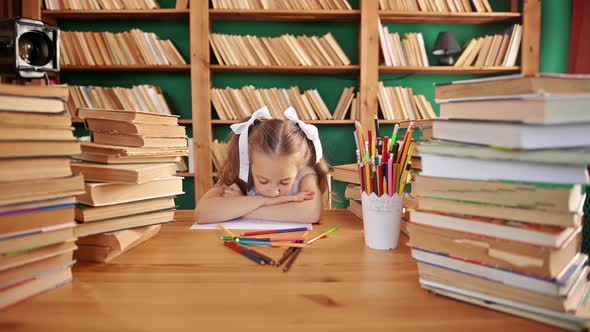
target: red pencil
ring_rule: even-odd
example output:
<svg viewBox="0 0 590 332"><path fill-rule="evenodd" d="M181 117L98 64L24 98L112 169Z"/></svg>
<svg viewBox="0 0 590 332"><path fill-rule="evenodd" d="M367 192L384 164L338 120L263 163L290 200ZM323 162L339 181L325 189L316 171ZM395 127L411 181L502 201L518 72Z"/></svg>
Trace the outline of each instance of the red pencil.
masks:
<svg viewBox="0 0 590 332"><path fill-rule="evenodd" d="M368 141L369 157L372 158L373 156L372 151L373 153L373 145L372 134L371 130L368 130Z"/></svg>

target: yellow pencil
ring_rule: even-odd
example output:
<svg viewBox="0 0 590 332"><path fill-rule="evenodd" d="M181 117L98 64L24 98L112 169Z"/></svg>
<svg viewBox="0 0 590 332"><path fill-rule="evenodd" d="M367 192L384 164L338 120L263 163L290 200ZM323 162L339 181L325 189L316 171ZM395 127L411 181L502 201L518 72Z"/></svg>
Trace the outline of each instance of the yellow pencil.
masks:
<svg viewBox="0 0 590 332"><path fill-rule="evenodd" d="M233 238L237 237L235 236L237 235L235 235L225 227L223 225L219 224L218 227L225 233Z"/></svg>
<svg viewBox="0 0 590 332"><path fill-rule="evenodd" d="M407 175L409 171L408 163L410 162L413 151L414 145L410 144L407 157L405 158L405 162L402 169L401 170L401 175L399 181L399 189L398 193L400 196L404 193L405 189Z"/></svg>

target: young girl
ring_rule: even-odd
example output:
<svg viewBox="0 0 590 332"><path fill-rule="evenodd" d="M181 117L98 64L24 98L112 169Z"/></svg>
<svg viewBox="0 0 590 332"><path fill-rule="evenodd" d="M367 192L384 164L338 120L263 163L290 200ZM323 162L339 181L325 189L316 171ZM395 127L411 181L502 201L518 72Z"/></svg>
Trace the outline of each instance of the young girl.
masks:
<svg viewBox="0 0 590 332"><path fill-rule="evenodd" d="M317 128L298 119L295 110L291 107L284 113L288 120L272 119L266 107L254 113L248 121L231 126L233 134L229 143L228 156L220 173L219 182L200 199L197 205L197 219L199 223L223 222L240 217L263 220L314 223L319 220L322 207L322 193L327 189L327 177L328 167L322 156L322 150Z"/></svg>

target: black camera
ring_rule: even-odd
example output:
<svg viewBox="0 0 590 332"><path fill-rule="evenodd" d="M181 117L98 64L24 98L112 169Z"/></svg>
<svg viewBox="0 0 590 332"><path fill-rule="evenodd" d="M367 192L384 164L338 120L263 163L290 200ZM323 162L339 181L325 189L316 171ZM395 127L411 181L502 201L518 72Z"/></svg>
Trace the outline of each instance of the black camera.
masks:
<svg viewBox="0 0 590 332"><path fill-rule="evenodd" d="M24 18L16 18L7 20L0 20L0 74L12 74L22 79L34 79L46 77L46 72L59 72L59 64L60 41L58 28L46 25L41 21Z"/></svg>

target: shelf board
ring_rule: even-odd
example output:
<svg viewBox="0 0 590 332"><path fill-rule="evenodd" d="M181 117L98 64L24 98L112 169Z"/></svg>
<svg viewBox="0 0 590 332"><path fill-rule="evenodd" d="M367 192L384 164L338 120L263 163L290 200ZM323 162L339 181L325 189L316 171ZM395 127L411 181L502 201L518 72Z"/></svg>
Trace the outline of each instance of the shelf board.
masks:
<svg viewBox="0 0 590 332"><path fill-rule="evenodd" d="M453 23L456 24L474 24L505 23L514 23L520 21L522 17L521 12L503 12L481 13L445 13L423 12L408 12L386 11L379 11L379 17L383 23L390 23L394 22L399 23L424 23L447 24Z"/></svg>
<svg viewBox="0 0 590 332"><path fill-rule="evenodd" d="M65 19L72 20L111 20L115 19L152 20L163 20L188 19L189 15L189 9L160 9L138 10L128 10L42 10L41 15L43 19L48 19L61 20Z"/></svg>
<svg viewBox="0 0 590 332"><path fill-rule="evenodd" d="M360 69L360 65L338 66L244 66L222 65L214 64L210 66L211 71L218 72L236 72L259 73L272 73L281 74L285 73L308 74L315 74L326 75L348 73L357 73Z"/></svg>
<svg viewBox="0 0 590 332"><path fill-rule="evenodd" d="M423 119L421 120L401 120L403 121L397 120L379 120L379 125L386 124L399 124L400 129L401 128L408 128L410 123L412 122L414 123L416 127L431 127L432 125L432 119Z"/></svg>
<svg viewBox="0 0 590 332"><path fill-rule="evenodd" d="M192 119L179 119L178 122L179 124L183 124L186 125L194 123L192 121Z"/></svg>
<svg viewBox="0 0 590 332"><path fill-rule="evenodd" d="M245 10L223 9L210 9L209 14L211 20L230 20L253 21L335 21L339 22L346 21L356 21L360 20L360 10Z"/></svg>
<svg viewBox="0 0 590 332"><path fill-rule="evenodd" d="M195 175L195 173L185 172L177 172L176 174L177 176L188 177L194 177Z"/></svg>
<svg viewBox="0 0 590 332"><path fill-rule="evenodd" d="M379 65L379 73L384 74L499 74L503 73L505 74L519 72L520 68L519 66L507 67L503 66L487 67L465 67L443 66L430 66L426 67L406 66L387 66Z"/></svg>
<svg viewBox="0 0 590 332"><path fill-rule="evenodd" d="M354 120L346 119L348 120L305 120L303 121L310 124L327 125L337 125L350 124L354 124ZM212 119L211 122L213 124L234 124L240 122L237 120L226 120Z"/></svg>
<svg viewBox="0 0 590 332"><path fill-rule="evenodd" d="M149 71L172 72L190 72L190 65L188 64L186 65L121 65L101 66L79 65L64 65L60 66L60 71L64 72L85 71L127 71L140 72L144 71L149 72Z"/></svg>

